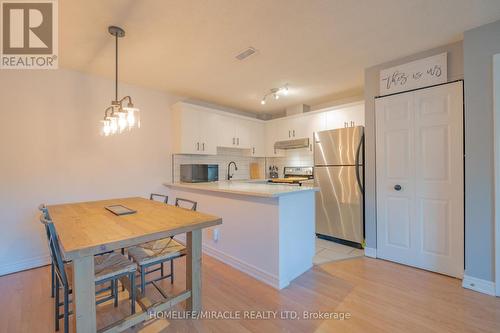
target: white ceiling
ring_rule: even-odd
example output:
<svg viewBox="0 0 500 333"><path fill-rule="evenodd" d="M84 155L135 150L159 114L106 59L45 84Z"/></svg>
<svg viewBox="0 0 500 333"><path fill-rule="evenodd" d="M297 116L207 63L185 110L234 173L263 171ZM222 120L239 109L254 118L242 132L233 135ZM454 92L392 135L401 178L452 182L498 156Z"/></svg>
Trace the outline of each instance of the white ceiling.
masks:
<svg viewBox="0 0 500 333"><path fill-rule="evenodd" d="M122 26L128 35L120 41L120 80L230 107L253 112L276 112L295 104L304 103L313 105L326 102L336 95L358 90L363 84L364 68L423 50L460 40L465 30L500 19L500 0L494 0L203 0L180 0L176 1L156 0L59 0L60 66L112 78L114 69L114 41L107 31L107 26L112 24ZM270 89L286 83L290 84L290 95L277 101L270 100L265 106L260 105L261 96ZM235 60L235 55L249 46L257 48L259 54L244 61Z"/></svg>

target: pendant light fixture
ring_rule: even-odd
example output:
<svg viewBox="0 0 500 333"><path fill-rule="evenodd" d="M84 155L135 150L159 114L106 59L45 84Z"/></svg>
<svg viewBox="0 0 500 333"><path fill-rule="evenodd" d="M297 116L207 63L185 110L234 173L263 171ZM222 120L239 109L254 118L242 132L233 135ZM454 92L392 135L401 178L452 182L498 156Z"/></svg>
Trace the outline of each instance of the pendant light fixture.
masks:
<svg viewBox="0 0 500 333"><path fill-rule="evenodd" d="M111 101L111 105L106 108L104 114L104 118L102 122L102 134L106 136L121 133L125 130L130 130L133 128L140 128L140 116L139 109L135 108L131 96L126 96L118 100L118 39L125 36L125 32L122 28L115 26L108 26L108 32L115 37L115 98Z"/></svg>

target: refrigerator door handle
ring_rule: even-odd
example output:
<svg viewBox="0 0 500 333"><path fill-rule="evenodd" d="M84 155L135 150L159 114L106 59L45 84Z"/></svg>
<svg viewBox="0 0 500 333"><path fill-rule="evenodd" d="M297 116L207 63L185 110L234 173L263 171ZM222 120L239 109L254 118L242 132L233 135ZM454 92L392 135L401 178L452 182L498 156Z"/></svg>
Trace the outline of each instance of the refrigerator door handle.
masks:
<svg viewBox="0 0 500 333"><path fill-rule="evenodd" d="M360 141L357 148L355 161L355 165L356 179L361 192L362 193L364 194L364 189L361 181L359 169L360 167L359 163L360 159L360 153L362 153L362 148L364 144L364 134L362 134Z"/></svg>

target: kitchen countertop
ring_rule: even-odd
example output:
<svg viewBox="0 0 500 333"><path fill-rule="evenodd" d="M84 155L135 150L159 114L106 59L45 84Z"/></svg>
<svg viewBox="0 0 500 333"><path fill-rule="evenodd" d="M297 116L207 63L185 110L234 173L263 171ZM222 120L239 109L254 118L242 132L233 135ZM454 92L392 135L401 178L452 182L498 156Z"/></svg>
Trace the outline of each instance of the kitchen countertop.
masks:
<svg viewBox="0 0 500 333"><path fill-rule="evenodd" d="M303 184L302 186L294 185L268 184L266 180L236 180L228 181L225 180L221 181L202 183L183 183L179 182L173 183L164 183L165 186L175 188L181 188L201 190L206 191L221 192L252 196L261 197L278 197L286 195L291 195L295 193L307 191L319 191L318 187Z"/></svg>

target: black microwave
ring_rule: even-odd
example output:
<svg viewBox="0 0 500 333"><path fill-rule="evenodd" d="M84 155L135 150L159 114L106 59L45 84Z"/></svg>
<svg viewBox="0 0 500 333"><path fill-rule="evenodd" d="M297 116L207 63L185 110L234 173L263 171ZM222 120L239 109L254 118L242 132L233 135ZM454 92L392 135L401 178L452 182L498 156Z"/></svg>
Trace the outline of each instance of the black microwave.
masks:
<svg viewBox="0 0 500 333"><path fill-rule="evenodd" d="M195 183L200 182L209 182L218 181L219 167L217 164L180 164L180 181L183 182Z"/></svg>

